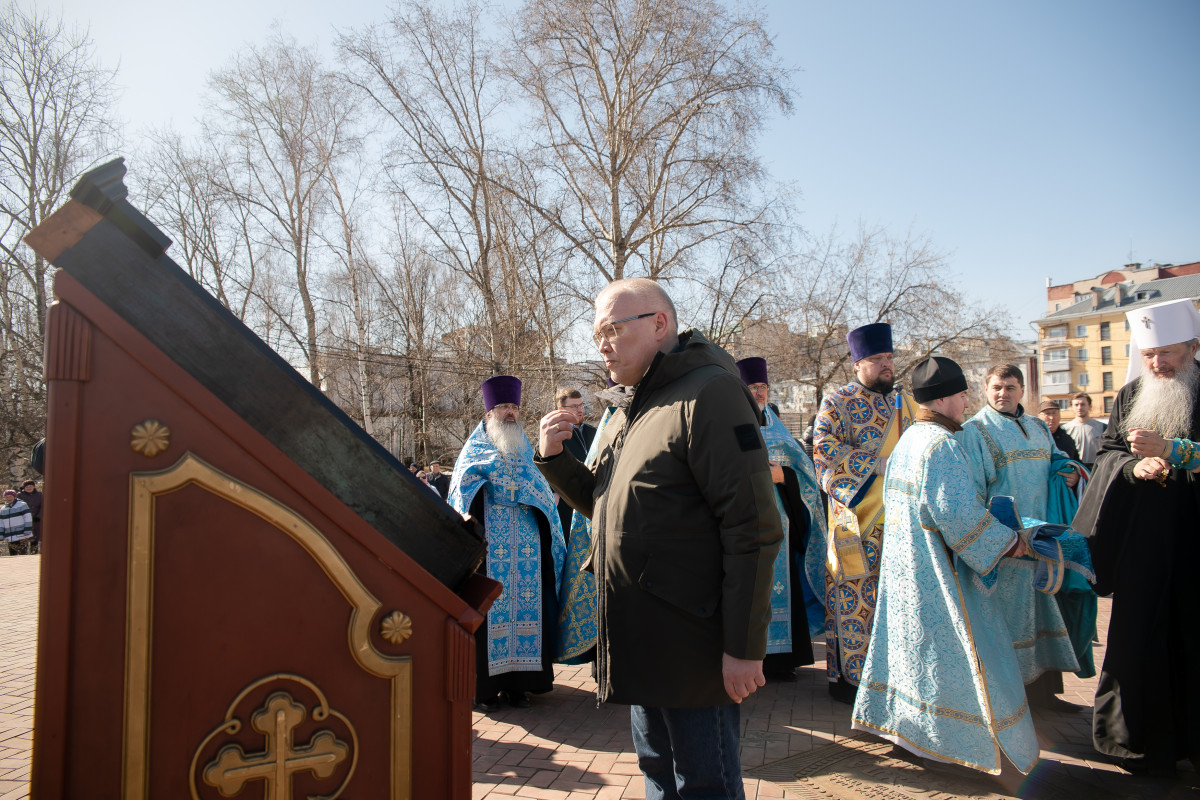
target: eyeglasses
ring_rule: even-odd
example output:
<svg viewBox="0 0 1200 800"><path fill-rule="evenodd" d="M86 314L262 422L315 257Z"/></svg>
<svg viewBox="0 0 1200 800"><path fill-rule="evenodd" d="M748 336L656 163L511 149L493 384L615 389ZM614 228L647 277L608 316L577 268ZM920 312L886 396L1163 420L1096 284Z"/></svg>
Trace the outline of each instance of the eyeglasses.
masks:
<svg viewBox="0 0 1200 800"><path fill-rule="evenodd" d="M597 332L593 335L592 339L596 347L599 348L603 342L611 342L618 336L618 332L615 326L619 324L644 318L656 315L659 312L648 312L642 314L636 315L602 324Z"/></svg>

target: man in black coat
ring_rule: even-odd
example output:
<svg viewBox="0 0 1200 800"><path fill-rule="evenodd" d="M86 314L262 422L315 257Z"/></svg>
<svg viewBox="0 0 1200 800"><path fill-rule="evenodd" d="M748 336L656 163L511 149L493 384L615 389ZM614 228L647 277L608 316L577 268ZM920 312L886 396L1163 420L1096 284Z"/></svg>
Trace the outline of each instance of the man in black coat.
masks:
<svg viewBox="0 0 1200 800"><path fill-rule="evenodd" d="M429 469L427 475L427 482L439 495L443 500L447 497L451 480L448 474L441 472L439 461L434 461L429 464Z"/></svg>
<svg viewBox="0 0 1200 800"><path fill-rule="evenodd" d="M1196 611L1195 586L1200 568L1200 543L1196 522L1200 509L1200 477L1192 445L1200 440L1200 365L1196 364L1200 316L1188 299L1127 311L1136 349L1130 357L1142 374L1119 391L1090 482L1072 526L1090 538L1099 594L1114 596L1107 648L1094 703L1093 740L1097 751L1119 758L1128 771L1174 772L1178 760L1188 758L1200 769L1200 619Z"/></svg>
<svg viewBox="0 0 1200 800"><path fill-rule="evenodd" d="M1038 415L1047 425L1052 435L1055 445L1072 460L1081 461L1073 438L1060 427L1061 413L1057 403L1051 400L1043 399L1038 410Z"/></svg>
<svg viewBox="0 0 1200 800"><path fill-rule="evenodd" d="M556 392L556 408L570 412L573 416L571 423L571 437L563 441L563 445L580 463L584 462L595 436L596 427L584 422L584 402L581 391L575 388L560 387ZM567 502L561 498L558 501L558 508L564 536L569 544L573 510Z"/></svg>

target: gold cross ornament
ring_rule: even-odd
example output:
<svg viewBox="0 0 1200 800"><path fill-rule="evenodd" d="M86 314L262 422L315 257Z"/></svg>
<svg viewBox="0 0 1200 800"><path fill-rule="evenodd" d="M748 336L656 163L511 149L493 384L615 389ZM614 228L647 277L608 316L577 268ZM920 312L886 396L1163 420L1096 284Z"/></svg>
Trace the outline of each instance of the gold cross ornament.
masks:
<svg viewBox="0 0 1200 800"><path fill-rule="evenodd" d="M293 740L294 730L306 719L307 711L286 692L275 692L251 717L252 728L265 737L265 751L248 754L237 744L226 745L204 771L204 781L219 790L223 797L233 797L241 792L245 783L256 780L265 780L264 800L293 800L292 776L303 771L313 772L319 778L328 778L347 757L350 748L329 730L318 731L307 745L297 747Z"/></svg>

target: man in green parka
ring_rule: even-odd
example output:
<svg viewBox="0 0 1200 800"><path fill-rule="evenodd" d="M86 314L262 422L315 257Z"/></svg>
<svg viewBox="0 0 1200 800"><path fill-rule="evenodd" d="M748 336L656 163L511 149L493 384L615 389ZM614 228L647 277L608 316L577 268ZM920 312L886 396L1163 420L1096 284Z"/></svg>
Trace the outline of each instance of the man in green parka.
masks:
<svg viewBox="0 0 1200 800"><path fill-rule="evenodd" d="M594 540L586 567L596 573L598 596L597 684L600 701L630 704L633 737L649 798L743 798L738 748L740 721L737 704L765 683L762 670L769 620L773 564L783 535L757 406L729 354L690 329L679 335L673 303L658 284L642 278L610 283L597 297L593 339L616 386L600 396L617 410L600 438L596 463L590 470L562 447L572 423L564 411L551 412L540 421L537 465L560 495L592 521Z"/></svg>

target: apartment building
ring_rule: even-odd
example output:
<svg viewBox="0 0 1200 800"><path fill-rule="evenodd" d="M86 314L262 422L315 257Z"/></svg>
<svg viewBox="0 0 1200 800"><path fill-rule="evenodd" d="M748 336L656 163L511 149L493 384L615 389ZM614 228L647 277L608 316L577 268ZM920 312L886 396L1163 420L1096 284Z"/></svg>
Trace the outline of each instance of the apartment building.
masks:
<svg viewBox="0 0 1200 800"><path fill-rule="evenodd" d="M1048 314L1038 320L1039 380L1041 394L1055 400L1063 411L1063 421L1075 417L1069 408L1072 395L1082 391L1092 396L1094 416L1106 416L1111 412L1116 393L1123 386L1129 362L1130 327L1126 317L1128 311L1166 301L1187 298L1200 305L1200 261L1177 267L1128 265L1093 278L1047 288Z"/></svg>

